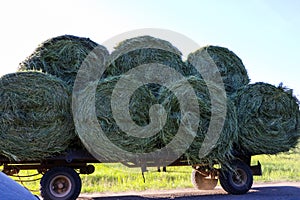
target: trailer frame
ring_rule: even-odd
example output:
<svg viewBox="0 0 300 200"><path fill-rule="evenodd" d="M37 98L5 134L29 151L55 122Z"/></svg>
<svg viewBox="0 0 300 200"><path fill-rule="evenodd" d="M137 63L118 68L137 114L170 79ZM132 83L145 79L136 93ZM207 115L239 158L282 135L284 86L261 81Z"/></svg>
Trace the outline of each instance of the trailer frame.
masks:
<svg viewBox="0 0 300 200"><path fill-rule="evenodd" d="M236 154L234 160L232 160L232 166L236 171L231 172L222 168L216 168L212 167L207 164L201 164L191 165L185 157L183 156L172 162L167 163L163 158L159 159L135 160L127 162L123 162L112 160L99 161L87 151L83 149L81 150L69 150L63 154L51 157L41 160L12 161L3 156L0 156L0 166L3 166L3 173L4 173L10 176L18 175L21 170L37 170L38 174L42 174L40 191L44 200L63 200L76 199L80 194L82 183L79 174L91 174L96 170L93 164L102 163L121 163L130 168L140 167L143 173L147 171L147 167L158 167L177 166L191 166L193 170L191 178L194 187L201 190L210 190L217 186L218 178L224 190L231 194L243 194L249 191L252 186L253 176L258 176L262 175L261 165L258 160L257 165L251 165L251 159L252 155L248 155Z"/></svg>

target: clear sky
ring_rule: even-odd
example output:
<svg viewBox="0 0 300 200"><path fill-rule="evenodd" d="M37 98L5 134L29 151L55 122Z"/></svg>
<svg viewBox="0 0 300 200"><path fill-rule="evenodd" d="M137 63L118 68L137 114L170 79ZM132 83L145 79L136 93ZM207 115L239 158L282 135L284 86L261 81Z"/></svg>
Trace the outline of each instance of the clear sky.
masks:
<svg viewBox="0 0 300 200"><path fill-rule="evenodd" d="M0 75L16 71L19 63L32 53L38 44L49 38L65 34L87 37L100 44L114 36L124 32L142 28L157 28L168 29L183 34L195 41L201 46L209 44L223 46L235 52L243 61L247 69L251 82L262 81L277 85L281 82L286 86L293 89L299 98L300 94L300 49L300 0L253 0L249 1L237 0L80 0L20 0L0 1Z"/></svg>

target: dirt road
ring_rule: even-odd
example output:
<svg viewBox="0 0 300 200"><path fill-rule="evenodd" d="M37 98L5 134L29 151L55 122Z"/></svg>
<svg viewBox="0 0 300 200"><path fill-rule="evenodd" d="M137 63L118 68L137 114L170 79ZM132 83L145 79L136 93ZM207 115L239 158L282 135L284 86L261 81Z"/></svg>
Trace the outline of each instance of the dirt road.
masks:
<svg viewBox="0 0 300 200"><path fill-rule="evenodd" d="M228 195L221 187L217 187L215 190L207 191L201 191L194 189L169 190L167 191L151 191L137 192L115 193L101 193L89 195L87 194L82 194L78 200L168 200L172 199L179 200L239 200L300 200L300 182L281 182L283 183L261 184L254 184L251 190L247 194L243 195Z"/></svg>

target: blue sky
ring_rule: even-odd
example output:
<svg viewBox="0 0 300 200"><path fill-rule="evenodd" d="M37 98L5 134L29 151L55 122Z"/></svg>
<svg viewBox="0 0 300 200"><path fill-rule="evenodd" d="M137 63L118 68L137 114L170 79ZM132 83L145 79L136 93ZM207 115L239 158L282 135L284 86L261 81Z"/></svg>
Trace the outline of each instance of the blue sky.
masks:
<svg viewBox="0 0 300 200"><path fill-rule="evenodd" d="M190 38L202 46L210 44L227 47L236 53L243 61L247 69L250 78L252 82L262 81L277 85L281 82L288 87L294 89L295 93L300 97L300 68L299 64L300 28L300 0L254 0L250 1L232 0L133 0L72 0L62 1L57 0L45 1L32 0L20 1L0 1L0 23L1 27L0 36L0 56L1 60L0 75L16 71L19 63L32 53L38 44L49 38L65 34L88 37L100 44L117 35L132 30L144 28L161 28L177 32Z"/></svg>

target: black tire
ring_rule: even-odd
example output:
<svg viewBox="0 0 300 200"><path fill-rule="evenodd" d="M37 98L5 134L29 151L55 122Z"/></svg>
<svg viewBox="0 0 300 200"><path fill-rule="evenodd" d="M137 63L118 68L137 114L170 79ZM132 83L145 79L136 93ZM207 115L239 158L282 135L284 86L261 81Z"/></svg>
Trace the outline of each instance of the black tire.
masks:
<svg viewBox="0 0 300 200"><path fill-rule="evenodd" d="M230 194L238 195L247 193L251 188L253 183L253 177L252 172L249 166L240 160L234 160L231 164L232 170L228 170L222 169L221 168L219 180L220 178L220 183L223 189Z"/></svg>
<svg viewBox="0 0 300 200"><path fill-rule="evenodd" d="M194 187L199 190L213 190L216 186L218 182L218 179L214 179L208 178L203 175L197 170L193 170L191 177L191 180Z"/></svg>
<svg viewBox="0 0 300 200"><path fill-rule="evenodd" d="M41 197L42 196L44 200L76 200L80 193L82 184L80 178L78 174L74 169L66 167L55 167L46 172L43 176L40 183L41 187L40 189L41 193Z"/></svg>

